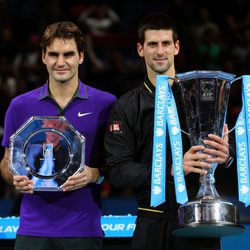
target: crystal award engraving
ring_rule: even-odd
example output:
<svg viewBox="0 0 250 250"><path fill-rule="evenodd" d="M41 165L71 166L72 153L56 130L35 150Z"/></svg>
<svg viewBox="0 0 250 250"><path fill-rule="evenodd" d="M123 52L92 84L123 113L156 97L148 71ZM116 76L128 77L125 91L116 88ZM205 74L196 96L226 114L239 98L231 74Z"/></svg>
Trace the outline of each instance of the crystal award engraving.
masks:
<svg viewBox="0 0 250 250"><path fill-rule="evenodd" d="M208 134L215 134L222 137L226 117L228 101L230 92L230 87L236 76L234 75L220 71L192 71L177 75L178 81L181 87L184 106L191 145L204 145L203 140L207 139ZM200 187L195 200L186 203L180 206L179 211L179 227L173 232L175 235L189 237L219 237L237 234L244 232L244 227L240 225L238 208L230 202L223 200L218 193L214 185L215 181L214 174L216 168L218 164L214 163L212 168L208 169L208 174L200 176Z"/></svg>
<svg viewBox="0 0 250 250"><path fill-rule="evenodd" d="M45 117L33 116L19 128L10 138L10 170L16 175L26 175L34 182L33 191L60 191L62 184L66 181L68 177L78 172L83 170L85 159L85 137L75 130L72 125L68 122L66 118L62 116L58 117L48 116Z"/></svg>

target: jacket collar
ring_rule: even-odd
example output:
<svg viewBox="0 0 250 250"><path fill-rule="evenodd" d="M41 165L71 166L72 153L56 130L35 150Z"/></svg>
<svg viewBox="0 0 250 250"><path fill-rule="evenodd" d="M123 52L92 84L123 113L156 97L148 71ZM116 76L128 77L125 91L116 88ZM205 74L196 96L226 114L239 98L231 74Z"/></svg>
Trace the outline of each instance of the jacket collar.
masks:
<svg viewBox="0 0 250 250"><path fill-rule="evenodd" d="M74 95L73 94L73 98L89 99L88 98L88 93L86 85L84 84L79 80L78 87ZM51 94L49 88L49 82L47 81L42 87L40 92L39 99L40 100L47 98L51 98Z"/></svg>

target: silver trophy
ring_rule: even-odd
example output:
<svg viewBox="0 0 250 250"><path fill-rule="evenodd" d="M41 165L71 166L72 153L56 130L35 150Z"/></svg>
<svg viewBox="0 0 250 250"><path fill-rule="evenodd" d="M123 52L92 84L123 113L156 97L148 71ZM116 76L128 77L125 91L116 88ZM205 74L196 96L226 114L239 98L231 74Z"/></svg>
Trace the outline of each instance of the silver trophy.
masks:
<svg viewBox="0 0 250 250"><path fill-rule="evenodd" d="M223 132L226 116L231 83L236 80L234 75L220 71L192 71L184 73L177 74L178 81L181 87L189 134L191 145L204 145L203 140L208 138L208 134L215 134L219 136L223 136ZM222 199L218 193L214 185L215 181L214 174L216 168L218 164L216 163L209 169L207 175L200 175L200 187L195 200L186 203L180 206L178 213L179 219L179 227L172 233L178 236L191 237L220 237L233 235L242 233L246 229L240 224L238 207L231 203Z"/></svg>
<svg viewBox="0 0 250 250"><path fill-rule="evenodd" d="M61 191L63 183L67 180L69 176L76 174L78 172L83 170L85 159L85 140L84 136L74 129L72 125L68 122L66 118L62 116L58 117L38 117L32 117L19 128L10 138L10 170L16 175L26 175L34 182L33 191Z"/></svg>

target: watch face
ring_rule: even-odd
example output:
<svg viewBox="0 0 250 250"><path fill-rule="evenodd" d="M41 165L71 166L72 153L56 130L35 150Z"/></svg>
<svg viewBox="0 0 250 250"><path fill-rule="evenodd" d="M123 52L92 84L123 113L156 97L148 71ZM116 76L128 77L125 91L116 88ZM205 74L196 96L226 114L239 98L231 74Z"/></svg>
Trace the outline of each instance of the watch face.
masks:
<svg viewBox="0 0 250 250"><path fill-rule="evenodd" d="M65 119L67 118L60 116L62 117L32 117L11 136L10 141L10 168L15 175L27 175L34 183L33 189L36 191L60 191L62 184L66 181L68 177L83 169L85 160L85 140L84 136L74 129L72 125Z"/></svg>

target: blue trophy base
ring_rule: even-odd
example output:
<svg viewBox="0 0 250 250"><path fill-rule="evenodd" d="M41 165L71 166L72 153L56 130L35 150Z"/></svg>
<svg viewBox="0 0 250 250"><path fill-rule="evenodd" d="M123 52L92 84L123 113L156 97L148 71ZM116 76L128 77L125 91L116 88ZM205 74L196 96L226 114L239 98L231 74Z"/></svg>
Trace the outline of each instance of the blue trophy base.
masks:
<svg viewBox="0 0 250 250"><path fill-rule="evenodd" d="M207 237L211 238L218 237L223 237L237 235L242 233L245 232L245 228L241 225L240 224L236 225L232 225L214 224L196 224L176 229L173 233L174 235L184 237Z"/></svg>

